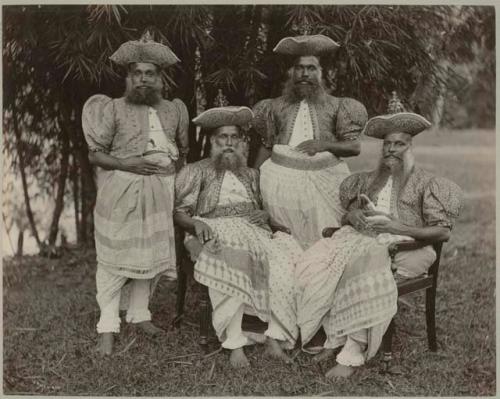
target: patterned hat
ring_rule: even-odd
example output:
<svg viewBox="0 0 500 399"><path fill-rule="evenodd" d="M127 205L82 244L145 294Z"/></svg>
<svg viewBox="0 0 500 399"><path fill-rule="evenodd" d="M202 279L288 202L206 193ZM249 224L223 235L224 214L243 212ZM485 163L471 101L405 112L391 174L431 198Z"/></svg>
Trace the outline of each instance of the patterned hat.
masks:
<svg viewBox="0 0 500 399"><path fill-rule="evenodd" d="M223 126L243 126L249 123L253 118L253 113L251 109L245 106L228 106L224 107L217 107L206 110L191 121L203 128L210 129L217 128Z"/></svg>
<svg viewBox="0 0 500 399"><path fill-rule="evenodd" d="M172 65L180 61L178 58L169 47L160 43L154 41L148 30L143 35L140 40L126 42L121 45L109 58L116 63L123 66L138 62L145 63L151 63L157 65L162 68Z"/></svg>
<svg viewBox="0 0 500 399"><path fill-rule="evenodd" d="M253 118L254 115L251 109L245 106L229 106L229 103L226 97L220 88L217 95L214 100L214 107L203 112L196 117L192 121L201 127L207 129L213 129L224 126L237 126L246 128Z"/></svg>
<svg viewBox="0 0 500 399"><path fill-rule="evenodd" d="M319 34L317 35L306 35L291 37L287 37L280 40L273 50L274 52L285 55L308 56L320 55L321 53L332 52L336 50L340 45L330 38L324 35Z"/></svg>
<svg viewBox="0 0 500 399"><path fill-rule="evenodd" d="M368 120L363 131L366 136L382 139L389 133L400 132L410 134L411 136L415 136L432 125L427 119L420 115L406 111L394 90L392 97L389 101L388 114L374 117Z"/></svg>
<svg viewBox="0 0 500 399"><path fill-rule="evenodd" d="M291 29L300 31L301 35L300 36L288 37L281 39L275 47L274 46L273 52L285 55L308 56L320 55L322 53L334 52L340 45L330 38L322 34L310 35L309 33L313 26L305 19L299 27L295 26Z"/></svg>

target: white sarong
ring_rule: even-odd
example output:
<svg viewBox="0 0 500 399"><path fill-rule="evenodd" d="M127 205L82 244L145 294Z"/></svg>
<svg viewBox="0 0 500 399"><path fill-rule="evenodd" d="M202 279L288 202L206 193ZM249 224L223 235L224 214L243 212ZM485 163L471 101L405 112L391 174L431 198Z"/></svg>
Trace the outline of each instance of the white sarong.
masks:
<svg viewBox="0 0 500 399"><path fill-rule="evenodd" d="M273 317L277 322L278 328L274 328L273 338L285 341L287 347L293 347L298 335L294 283L294 263L303 252L297 242L289 235L279 232L274 234L249 222L244 217L221 217L217 218L196 218L208 224L216 235L217 245L206 243L195 264L194 279L219 293L215 296L211 294L211 299L217 301L213 303L214 312L213 316L214 328L219 338L224 341L226 328L232 316L218 313L219 309L224 309L224 296L238 298L245 306L245 313L253 314L268 323ZM197 239L188 235L186 245L189 249L188 241Z"/></svg>
<svg viewBox="0 0 500 399"><path fill-rule="evenodd" d="M320 240L306 252L296 266L297 308L297 320L300 330L303 348L323 324L327 337L324 348L334 348L345 344L347 337L363 329L368 329L366 359L373 357L380 345L384 333L397 309L397 289L391 270L391 262L386 245L378 243L376 238L363 235L349 226L345 226L332 237Z"/></svg>
<svg viewBox="0 0 500 399"><path fill-rule="evenodd" d="M291 229L292 234L299 242L304 249L309 248L313 243L322 238L322 230L326 227L338 227L344 212L340 202L338 191L341 183L350 173L347 164L328 152L319 153L313 156L301 153L285 145L275 145L270 159L266 160L260 168L260 185L265 209L270 213L272 220Z"/></svg>

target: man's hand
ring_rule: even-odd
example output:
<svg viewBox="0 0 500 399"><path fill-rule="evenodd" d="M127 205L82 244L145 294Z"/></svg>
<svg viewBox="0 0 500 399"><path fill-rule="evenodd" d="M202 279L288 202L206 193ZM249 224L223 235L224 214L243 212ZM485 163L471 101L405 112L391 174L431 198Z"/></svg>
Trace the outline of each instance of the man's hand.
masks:
<svg viewBox="0 0 500 399"><path fill-rule="evenodd" d="M159 166L154 162L146 159L140 156L127 157L129 158L120 159L121 170L123 170L132 173L143 175L150 175L155 174L159 172Z"/></svg>
<svg viewBox="0 0 500 399"><path fill-rule="evenodd" d="M297 146L296 145L295 149L301 152L306 153L311 156L312 156L319 152L328 151L329 147L329 143L327 141L321 140L317 140L313 139L311 140L307 140L301 143Z"/></svg>
<svg viewBox="0 0 500 399"><path fill-rule="evenodd" d="M269 224L271 228L274 232L280 231L287 234L291 235L291 229L281 224L276 222L271 218L270 217Z"/></svg>
<svg viewBox="0 0 500 399"><path fill-rule="evenodd" d="M268 223L269 219L269 215L266 211L262 210L255 210L250 213L248 217L248 221L253 224L260 225L264 225Z"/></svg>
<svg viewBox="0 0 500 399"><path fill-rule="evenodd" d="M196 236L202 244L204 244L214 238L214 234L211 228L206 223L199 220L195 220L193 221L195 233Z"/></svg>
<svg viewBox="0 0 500 399"><path fill-rule="evenodd" d="M389 233L399 235L408 235L408 228L404 225L398 220L393 218L389 220L379 220L369 221L368 224L372 230L379 234L384 233Z"/></svg>
<svg viewBox="0 0 500 399"><path fill-rule="evenodd" d="M364 211L360 209L356 209L347 213L346 218L351 226L352 226L357 230L361 230L365 228L367 226L368 222L365 215L365 211Z"/></svg>

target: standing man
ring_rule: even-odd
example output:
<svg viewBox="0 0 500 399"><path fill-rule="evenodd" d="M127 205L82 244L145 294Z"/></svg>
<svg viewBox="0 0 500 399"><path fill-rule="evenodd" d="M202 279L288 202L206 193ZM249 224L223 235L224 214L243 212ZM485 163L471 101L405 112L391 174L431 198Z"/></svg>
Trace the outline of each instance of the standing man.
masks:
<svg viewBox="0 0 500 399"><path fill-rule="evenodd" d="M305 249L321 238L322 229L327 226L339 226L343 211L338 198L338 188L343 179L350 174L348 167L341 157L357 156L360 152L359 135L367 119L366 107L354 99L334 97L326 93L322 75L319 54L333 52L340 46L331 39L323 35L305 35L296 37L288 37L281 40L273 50L280 54L295 56L293 65L289 70L282 96L274 99L264 99L254 106L254 127L263 141L257 157L256 166L260 166L261 176L261 187L264 204L274 222L289 228Z"/></svg>
<svg viewBox="0 0 500 399"><path fill-rule="evenodd" d="M151 315L148 307L153 288L161 274L176 278L176 263L172 214L174 202L175 163L181 163L188 151L188 115L186 107L181 100L166 101L162 97L163 83L160 70L179 61L173 52L166 46L156 42L147 33L138 41L130 41L123 44L110 58L116 63L127 68L125 97L112 99L102 95L95 95L85 103L82 114L83 129L89 149L89 159L92 164L101 168L98 179L98 190L94 215L97 262L96 282L97 286L97 300L101 313L97 328L99 335L98 351L103 355L111 355L113 348L113 333L118 333L120 329L119 313L121 293L125 283L130 282L130 294L126 319L148 334L155 335L163 331L151 323Z"/></svg>
<svg viewBox="0 0 500 399"><path fill-rule="evenodd" d="M344 180L340 187L340 199L347 212L342 220L343 227L330 238L322 239L305 252L296 269L298 319L303 347L323 324L327 337L323 352L317 355L316 362L333 356L335 347L342 347L336 358L338 364L327 372L327 377L349 377L354 371L355 367L360 366L376 354L386 330L397 309L397 287L392 273L388 247L391 242L414 240L436 242L448 240L455 220L459 214L462 195L459 187L447 179L436 176L416 166L412 150L412 138L430 126L429 122L420 115L407 112L399 112L392 114L378 116L369 120L364 131L366 135L383 140L382 152L378 168L374 171L355 173ZM397 271L396 278L413 278L425 273L437 257L432 245L415 250L398 253L394 260ZM403 109L395 96L391 101L390 112Z"/></svg>
<svg viewBox="0 0 500 399"><path fill-rule="evenodd" d="M242 318L244 313L255 315L269 324L264 334L267 338L267 355L288 362L292 360L283 352L282 347L293 348L298 334L294 290L294 262L303 251L291 235L280 232L272 233L268 221L268 213L262 210L259 186L259 171L246 166L246 145L241 129L253 119L252 111L246 107L220 107L207 110L192 121L211 131L211 157L189 164L182 169L176 178L176 207L173 220L188 232L185 244L195 264L194 279L207 286L213 309L212 322L223 348L231 350L230 363L235 368L250 366L242 348L255 342L242 331Z"/></svg>

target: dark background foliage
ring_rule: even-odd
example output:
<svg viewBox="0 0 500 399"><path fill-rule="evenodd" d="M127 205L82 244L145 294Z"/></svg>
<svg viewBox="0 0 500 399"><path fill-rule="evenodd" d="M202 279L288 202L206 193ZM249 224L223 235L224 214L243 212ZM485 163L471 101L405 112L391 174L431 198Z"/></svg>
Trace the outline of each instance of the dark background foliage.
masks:
<svg viewBox="0 0 500 399"><path fill-rule="evenodd" d="M168 97L179 97L187 104L191 119L202 109L211 107L220 88L231 104L251 106L260 99L279 95L290 60L272 53L272 49L283 36L300 34L298 30L305 22L311 27L310 32L328 35L341 45L335 55L322 57L327 86L333 95L354 97L364 103L371 116L384 112L390 92L396 89L408 107L431 119L435 126L492 128L495 118L495 16L493 7L330 5L250 5L51 5L3 7L3 103L4 153L10 159L9 167L22 181L26 213L32 233L42 249L45 238L40 236L30 202L29 186L34 180L42 195L53 197L56 203L47 235L48 244L53 245L57 239L59 218L66 204L73 203L78 242L84 245L92 243L92 209L95 196L95 185L81 126L81 110L86 99L97 92L118 98L124 91L124 71L110 62L109 57L124 41L138 39L147 28L156 40L169 45L182 61L164 73ZM191 125L189 162L202 157L202 138Z"/></svg>

